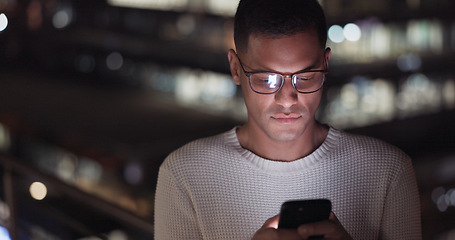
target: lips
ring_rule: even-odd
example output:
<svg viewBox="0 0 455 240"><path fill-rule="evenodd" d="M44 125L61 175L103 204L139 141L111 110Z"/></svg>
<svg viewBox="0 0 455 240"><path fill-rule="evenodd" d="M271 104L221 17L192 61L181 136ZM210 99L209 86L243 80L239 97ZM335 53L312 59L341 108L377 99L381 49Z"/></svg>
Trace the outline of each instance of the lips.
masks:
<svg viewBox="0 0 455 240"><path fill-rule="evenodd" d="M282 113L275 113L277 114L273 114L271 118L281 123L293 123L302 117L300 114L294 113L288 113L290 114Z"/></svg>

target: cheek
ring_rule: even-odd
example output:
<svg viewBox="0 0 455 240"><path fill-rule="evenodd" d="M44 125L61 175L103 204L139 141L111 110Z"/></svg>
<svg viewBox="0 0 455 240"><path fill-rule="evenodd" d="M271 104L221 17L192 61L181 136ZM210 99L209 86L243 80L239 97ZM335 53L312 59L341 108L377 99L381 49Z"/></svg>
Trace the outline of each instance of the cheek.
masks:
<svg viewBox="0 0 455 240"><path fill-rule="evenodd" d="M320 102L322 97L321 91L318 91L318 92L307 95L309 96L304 96L302 99L302 103L311 113L315 113L319 107Z"/></svg>
<svg viewBox="0 0 455 240"><path fill-rule="evenodd" d="M271 103L269 102L273 101L272 95L261 95L254 92L247 86L245 86L249 88L245 89L242 85L242 89L244 101L246 106L248 110L248 116L257 118L259 114L260 115L266 110Z"/></svg>

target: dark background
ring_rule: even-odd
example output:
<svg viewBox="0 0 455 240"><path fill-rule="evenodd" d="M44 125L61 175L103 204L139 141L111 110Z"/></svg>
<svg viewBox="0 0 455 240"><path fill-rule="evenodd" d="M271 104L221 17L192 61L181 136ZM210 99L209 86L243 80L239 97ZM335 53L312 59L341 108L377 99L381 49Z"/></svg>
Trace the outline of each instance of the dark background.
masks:
<svg viewBox="0 0 455 240"><path fill-rule="evenodd" d="M87 239L92 236L110 239L153 239L153 202L158 166L171 151L191 140L225 131L245 121L245 112L240 93L230 82L226 51L232 47L232 11L237 3L225 4L229 1L191 1L182 7L163 9L111 5L116 1L62 0L0 0L0 14L7 16L8 25L0 34L0 150L2 185L0 193L0 225L10 229L10 233L20 239ZM419 185L424 239L455 239L455 34L454 1L446 0L369 1L353 0L323 0L329 26L356 23L363 32L359 42L327 43L332 49L332 59L318 118L322 121L347 131L377 137L400 147L412 157ZM47 185L47 196L39 202L30 196L29 187L36 180ZM224 5L231 10L231 14L212 10Z"/></svg>

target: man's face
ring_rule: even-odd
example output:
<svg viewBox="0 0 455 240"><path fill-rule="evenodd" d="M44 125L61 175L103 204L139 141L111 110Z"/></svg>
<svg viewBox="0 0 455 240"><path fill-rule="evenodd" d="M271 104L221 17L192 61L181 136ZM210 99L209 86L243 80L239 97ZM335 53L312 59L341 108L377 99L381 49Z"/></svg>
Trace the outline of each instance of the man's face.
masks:
<svg viewBox="0 0 455 240"><path fill-rule="evenodd" d="M243 94L248 113L248 122L246 126L255 133L264 134L273 141L291 141L299 139L310 128L314 128L316 124L314 117L320 102L322 91L309 94L302 94L297 92L293 87L290 78L286 78L282 88L276 94L264 95L253 92L249 85L249 81L241 69L237 69L238 75L234 77L234 82L242 87ZM315 31L309 31L295 35L276 38L267 37L260 35L253 35L249 37L248 49L247 53L239 53L239 56L247 72L256 72L263 71L290 74L306 69L324 69L330 57L330 51L325 52L318 42L318 37Z"/></svg>

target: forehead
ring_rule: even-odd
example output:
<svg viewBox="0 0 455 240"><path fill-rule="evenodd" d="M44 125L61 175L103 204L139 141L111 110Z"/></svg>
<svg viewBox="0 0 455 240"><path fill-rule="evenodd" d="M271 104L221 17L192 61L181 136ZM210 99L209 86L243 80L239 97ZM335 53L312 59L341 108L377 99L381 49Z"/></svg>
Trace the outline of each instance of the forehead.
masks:
<svg viewBox="0 0 455 240"><path fill-rule="evenodd" d="M318 41L318 36L315 30L310 30L303 32L288 36L272 36L261 34L254 34L249 36L248 47L246 54L242 54L242 57L248 65L256 70L274 70L283 72L290 71L290 72L297 71L315 64L323 59L323 54L324 50L320 45Z"/></svg>

